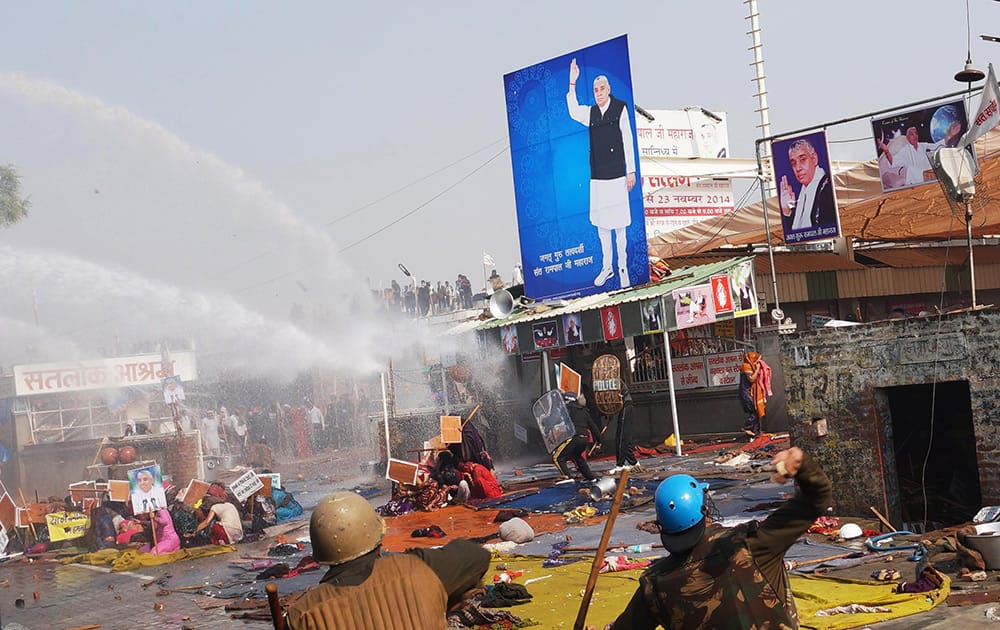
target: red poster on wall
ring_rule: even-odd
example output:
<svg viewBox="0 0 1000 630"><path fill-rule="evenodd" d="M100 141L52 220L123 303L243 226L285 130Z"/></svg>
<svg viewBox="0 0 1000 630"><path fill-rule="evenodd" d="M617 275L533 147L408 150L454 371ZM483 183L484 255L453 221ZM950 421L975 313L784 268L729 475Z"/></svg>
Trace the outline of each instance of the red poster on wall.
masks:
<svg viewBox="0 0 1000 630"><path fill-rule="evenodd" d="M729 278L728 274L721 274L710 277L716 313L727 313L733 311L732 293L730 289Z"/></svg>
<svg viewBox="0 0 1000 630"><path fill-rule="evenodd" d="M618 305L601 308L601 316L603 333L605 341L611 341L624 338Z"/></svg>

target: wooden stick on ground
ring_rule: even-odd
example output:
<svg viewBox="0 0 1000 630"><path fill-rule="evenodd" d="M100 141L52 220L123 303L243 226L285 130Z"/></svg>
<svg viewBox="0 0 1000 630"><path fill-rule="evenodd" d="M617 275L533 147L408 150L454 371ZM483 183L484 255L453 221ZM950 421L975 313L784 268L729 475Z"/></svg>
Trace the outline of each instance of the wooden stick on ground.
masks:
<svg viewBox="0 0 1000 630"><path fill-rule="evenodd" d="M273 582L269 582L265 587L274 630L284 630L284 619L281 610L276 586Z"/></svg>
<svg viewBox="0 0 1000 630"><path fill-rule="evenodd" d="M870 509L882 524L889 528L889 531L892 532L898 531L888 520L888 519L879 512L874 506L870 506Z"/></svg>
<svg viewBox="0 0 1000 630"><path fill-rule="evenodd" d="M578 614L574 626L574 630L583 630L589 605L593 595L600 569L603 563L604 555L622 499L627 483L629 472L626 468L620 476L610 511L599 543Z"/></svg>
<svg viewBox="0 0 1000 630"><path fill-rule="evenodd" d="M861 551L851 551L853 552L843 553L822 558L800 561L786 561L786 566L787 570L792 570L798 567L822 563L834 560L855 557L862 557L865 553Z"/></svg>

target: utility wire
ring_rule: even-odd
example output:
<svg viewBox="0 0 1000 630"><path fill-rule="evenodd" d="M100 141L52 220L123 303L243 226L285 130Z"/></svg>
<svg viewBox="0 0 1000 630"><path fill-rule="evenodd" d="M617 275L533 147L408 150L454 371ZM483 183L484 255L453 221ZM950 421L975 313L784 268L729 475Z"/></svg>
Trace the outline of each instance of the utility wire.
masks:
<svg viewBox="0 0 1000 630"><path fill-rule="evenodd" d="M506 146L484 162L452 184L406 213L375 231L340 249L336 253L342 253L360 244L381 233L417 212L452 190L488 165L507 151L510 147ZM235 292L241 292L263 286L288 277L296 273L298 268L238 289Z"/></svg>
<svg viewBox="0 0 1000 630"><path fill-rule="evenodd" d="M509 147L504 147L480 165L457 181L429 199L381 228L338 250L338 253L342 253L358 245L379 234L389 228L397 224L452 190L506 152Z"/></svg>

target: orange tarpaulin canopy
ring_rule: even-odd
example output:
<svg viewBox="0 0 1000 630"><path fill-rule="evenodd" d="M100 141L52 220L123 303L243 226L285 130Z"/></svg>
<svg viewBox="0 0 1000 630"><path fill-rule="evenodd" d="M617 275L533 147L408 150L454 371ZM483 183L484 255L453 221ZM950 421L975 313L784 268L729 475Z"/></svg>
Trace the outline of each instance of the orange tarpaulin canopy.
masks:
<svg viewBox="0 0 1000 630"><path fill-rule="evenodd" d="M882 194L877 162L873 160L836 175L834 179L843 235L866 241L906 241L939 240L965 237L964 211L956 212L949 203L938 182ZM688 256L721 248L727 245L748 245L765 243L767 239L761 202L737 209L729 214L713 218L649 239L649 254L667 259ZM1000 127L988 133L975 143L981 171L977 179L977 193L973 203L973 235L978 236L1000 234L1000 205L992 203L991 196L1000 194ZM777 197L772 197L767 202L773 245L784 245Z"/></svg>

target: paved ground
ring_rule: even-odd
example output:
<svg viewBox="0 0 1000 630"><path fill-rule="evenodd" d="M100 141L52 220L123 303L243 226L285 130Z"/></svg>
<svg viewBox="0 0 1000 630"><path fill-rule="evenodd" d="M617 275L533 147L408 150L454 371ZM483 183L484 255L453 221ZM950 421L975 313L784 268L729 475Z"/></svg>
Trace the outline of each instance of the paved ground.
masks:
<svg viewBox="0 0 1000 630"><path fill-rule="evenodd" d="M113 573L101 568L79 565L61 565L48 562L8 562L0 566L0 626L5 630L26 627L30 630L93 627L104 629L133 628L269 628L270 622L235 619L222 608L239 596L262 599L263 582L255 580L256 571L246 571L246 556L264 556L269 541L240 545L237 552L131 572ZM351 488L363 483L370 487L387 487L386 482L360 476L356 454L336 451L305 461L292 461L279 467L288 486L308 511L330 491ZM1000 622L988 621L986 611L1000 604L987 603L958 607L940 606L924 614L869 626L883 630L919 628L962 628L1000 626ZM698 470L710 460L714 452L701 456L642 460L648 475L660 475L676 469ZM906 578L916 565L899 559L892 563L874 563L832 572L845 577L865 579L872 571L883 566L899 568ZM315 584L321 573L309 573L279 582L280 592L287 593ZM987 583L954 583L953 592L996 590L998 572L990 572ZM526 476L549 476L545 465L524 471ZM525 478L514 476L513 470L500 466L502 481ZM206 584L211 585L201 592L169 589ZM601 461L594 465L595 471L605 471L613 464ZM383 495L372 498L373 503L382 503L387 498Z"/></svg>

